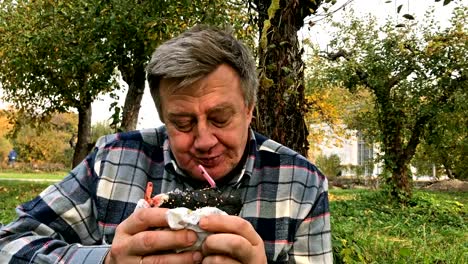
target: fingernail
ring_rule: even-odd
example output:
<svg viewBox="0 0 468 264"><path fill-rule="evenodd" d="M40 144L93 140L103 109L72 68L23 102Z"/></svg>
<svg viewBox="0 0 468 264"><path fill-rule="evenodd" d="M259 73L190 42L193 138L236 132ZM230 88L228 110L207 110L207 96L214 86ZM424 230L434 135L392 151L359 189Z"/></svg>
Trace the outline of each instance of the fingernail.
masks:
<svg viewBox="0 0 468 264"><path fill-rule="evenodd" d="M193 257L193 261L196 263L201 263L202 259L202 254L200 252L196 251L195 251L192 256Z"/></svg>
<svg viewBox="0 0 468 264"><path fill-rule="evenodd" d="M206 217L202 217L199 221L198 225L199 225L200 228L205 229L203 228L207 227L207 221Z"/></svg>
<svg viewBox="0 0 468 264"><path fill-rule="evenodd" d="M195 232L191 231L188 231L187 234L187 241L191 246L197 239L197 234L196 236Z"/></svg>

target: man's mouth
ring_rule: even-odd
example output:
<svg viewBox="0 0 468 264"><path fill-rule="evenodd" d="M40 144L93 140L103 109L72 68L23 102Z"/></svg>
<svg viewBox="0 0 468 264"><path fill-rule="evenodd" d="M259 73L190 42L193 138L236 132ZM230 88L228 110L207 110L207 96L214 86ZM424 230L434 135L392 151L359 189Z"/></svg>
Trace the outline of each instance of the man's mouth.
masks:
<svg viewBox="0 0 468 264"><path fill-rule="evenodd" d="M203 166L206 167L213 167L219 164L220 156L216 156L214 157L207 157L203 158L201 157L197 157L198 162Z"/></svg>

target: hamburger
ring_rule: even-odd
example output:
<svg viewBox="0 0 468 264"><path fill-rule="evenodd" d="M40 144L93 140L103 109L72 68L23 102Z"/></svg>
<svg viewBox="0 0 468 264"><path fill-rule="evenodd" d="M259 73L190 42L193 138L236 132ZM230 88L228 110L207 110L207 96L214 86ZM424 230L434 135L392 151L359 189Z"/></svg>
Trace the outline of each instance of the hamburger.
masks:
<svg viewBox="0 0 468 264"><path fill-rule="evenodd" d="M202 165L199 165L200 172L211 186L210 188L206 188L195 190L190 190L182 191L178 189L151 197L153 189L153 185L152 182L148 182L145 194L145 201L148 203L149 207L158 207L171 209L183 207L191 210L195 210L207 207L215 207L225 212L230 215L238 215L242 207L242 203L238 192L230 193L223 193L216 187L216 183L203 167Z"/></svg>
<svg viewBox="0 0 468 264"><path fill-rule="evenodd" d="M190 190L182 191L178 189L170 192L159 194L153 197L151 197L153 186L152 182L148 182L145 196L145 200L150 207L156 207L172 209L182 207L192 210L196 210L205 207L215 207L225 212L230 215L238 215L242 207L242 205L239 193L235 192L230 194L222 193L217 187L206 188L195 190Z"/></svg>

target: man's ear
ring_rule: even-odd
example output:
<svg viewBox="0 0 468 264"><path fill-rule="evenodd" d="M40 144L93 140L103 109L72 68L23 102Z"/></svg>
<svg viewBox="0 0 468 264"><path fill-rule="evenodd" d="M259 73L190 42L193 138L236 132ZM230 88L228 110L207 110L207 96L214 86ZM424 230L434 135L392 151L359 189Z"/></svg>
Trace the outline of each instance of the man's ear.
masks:
<svg viewBox="0 0 468 264"><path fill-rule="evenodd" d="M249 125L252 121L253 116L254 104L253 104L250 106L246 105L246 109L247 113L246 111L247 118L249 122Z"/></svg>

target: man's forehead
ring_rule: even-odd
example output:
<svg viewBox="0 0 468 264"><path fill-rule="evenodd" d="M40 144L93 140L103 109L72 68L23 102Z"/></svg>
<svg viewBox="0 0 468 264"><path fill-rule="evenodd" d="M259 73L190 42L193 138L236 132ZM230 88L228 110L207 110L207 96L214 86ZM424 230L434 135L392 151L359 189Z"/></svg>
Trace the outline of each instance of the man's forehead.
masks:
<svg viewBox="0 0 468 264"><path fill-rule="evenodd" d="M232 103L228 102L221 102L221 103L211 106L213 107L208 107L204 110L204 114L210 115L211 114L228 114L234 112L234 107ZM170 105L172 106L167 108L167 113L169 117L181 117L194 116L197 114L193 111L191 111L183 106L183 105L179 107L175 105Z"/></svg>
<svg viewBox="0 0 468 264"><path fill-rule="evenodd" d="M172 94L176 93L181 90L185 90L192 86L193 85L187 85L187 81L184 82L182 79L176 78L164 78L166 79L161 79L159 87L160 91L165 94Z"/></svg>

